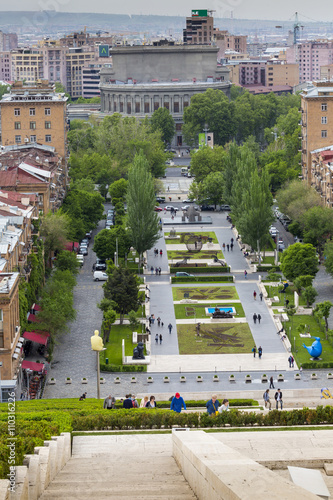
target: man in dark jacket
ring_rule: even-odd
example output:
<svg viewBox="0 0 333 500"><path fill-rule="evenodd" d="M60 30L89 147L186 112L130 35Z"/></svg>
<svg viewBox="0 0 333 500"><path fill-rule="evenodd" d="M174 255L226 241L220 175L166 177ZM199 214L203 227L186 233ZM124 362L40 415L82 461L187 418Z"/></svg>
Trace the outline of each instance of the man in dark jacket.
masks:
<svg viewBox="0 0 333 500"><path fill-rule="evenodd" d="M126 395L126 399L123 402L123 408L128 409L133 408L133 404L130 393L129 395Z"/></svg>
<svg viewBox="0 0 333 500"><path fill-rule="evenodd" d="M275 394L276 405L276 409L278 409L278 406L280 402L281 410L283 409L283 405L282 394L281 390L278 388L277 392Z"/></svg>

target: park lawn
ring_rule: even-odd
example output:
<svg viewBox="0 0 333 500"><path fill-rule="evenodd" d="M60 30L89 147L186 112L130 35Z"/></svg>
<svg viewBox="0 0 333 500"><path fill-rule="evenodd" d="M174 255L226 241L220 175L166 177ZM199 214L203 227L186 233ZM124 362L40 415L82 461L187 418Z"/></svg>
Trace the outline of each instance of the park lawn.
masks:
<svg viewBox="0 0 333 500"><path fill-rule="evenodd" d="M187 235L202 236L210 238L212 238L212 243L218 244L218 240L216 236L215 232L207 232L201 231L203 232L176 232L176 235L181 237L176 239L167 237L171 234L168 232L164 233L164 238L169 241L166 241L167 244L184 244L184 236Z"/></svg>
<svg viewBox="0 0 333 500"><path fill-rule="evenodd" d="M197 286L177 286L172 287L173 299L175 301L179 301L184 299L184 294L188 292L188 298L194 300L211 300L216 302L219 300L240 300L237 292L235 286L222 287L220 286Z"/></svg>
<svg viewBox="0 0 333 500"><path fill-rule="evenodd" d="M133 354L133 349L135 346L132 342L132 328L128 325L113 325L111 329L110 337L109 342L105 344L106 350L100 354L100 359L101 363L105 363L105 359L108 358L109 360L109 364L122 365L122 339L125 339L125 355L129 356Z"/></svg>
<svg viewBox="0 0 333 500"><path fill-rule="evenodd" d="M177 325L177 332L180 355L193 354L219 354L250 353L255 343L249 327L247 323L241 323L233 324L227 323L201 324L200 329L200 336L196 336L196 324Z"/></svg>
<svg viewBox="0 0 333 500"><path fill-rule="evenodd" d="M294 315L289 322L285 322L284 325L292 346L292 353L299 367L301 364L311 362L310 355L306 349L302 347L303 342L309 348L315 340L310 338L300 337L297 327L301 324L307 325L307 332L309 330L312 337L320 337L323 348L322 354L320 355L321 363L333 363L333 346L326 340L325 333L326 332L321 330L318 324L313 316L305 315ZM315 368L316 363L315 360L313 363ZM294 346L294 336L295 338L295 349Z"/></svg>
<svg viewBox="0 0 333 500"><path fill-rule="evenodd" d="M207 315L205 310L208 306L213 307L217 306L224 307L230 306L236 308L236 313L233 317L245 317L245 314L242 305L239 303L222 304L217 302L218 303L204 304L175 304L174 306L176 319L191 319L208 318L212 315L210 314Z"/></svg>
<svg viewBox="0 0 333 500"><path fill-rule="evenodd" d="M289 285L286 290L285 293L279 293L279 286L271 286L265 285L268 294L268 298L276 296L280 298L279 302L273 304L276 306L280 305L284 306L285 300L286 299L288 299L290 305L294 305L294 294L295 288L293 285ZM299 305L306 305L306 302L304 298L300 294L299 299Z"/></svg>
<svg viewBox="0 0 333 500"><path fill-rule="evenodd" d="M218 250L202 250L198 252L191 252L187 250L169 250L168 249L167 254L169 260L182 260L186 257L190 259L209 259L213 260L216 255L218 259L224 259L224 257L222 251Z"/></svg>

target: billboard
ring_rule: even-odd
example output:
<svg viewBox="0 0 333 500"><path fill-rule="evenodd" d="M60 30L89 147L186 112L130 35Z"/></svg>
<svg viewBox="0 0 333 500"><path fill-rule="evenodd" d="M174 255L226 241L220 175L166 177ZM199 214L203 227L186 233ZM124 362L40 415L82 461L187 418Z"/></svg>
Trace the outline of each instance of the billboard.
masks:
<svg viewBox="0 0 333 500"><path fill-rule="evenodd" d="M198 136L199 148L203 148L206 144L206 134L204 133L199 133Z"/></svg>
<svg viewBox="0 0 333 500"><path fill-rule="evenodd" d="M192 10L192 17L207 17L208 15L208 10Z"/></svg>
<svg viewBox="0 0 333 500"><path fill-rule="evenodd" d="M109 45L99 45L99 57L109 57Z"/></svg>

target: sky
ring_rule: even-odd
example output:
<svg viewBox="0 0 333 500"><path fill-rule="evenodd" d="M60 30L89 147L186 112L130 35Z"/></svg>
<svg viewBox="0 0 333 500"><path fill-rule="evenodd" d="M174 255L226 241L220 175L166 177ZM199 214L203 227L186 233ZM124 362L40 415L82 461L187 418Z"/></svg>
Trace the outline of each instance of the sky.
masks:
<svg viewBox="0 0 333 500"><path fill-rule="evenodd" d="M32 10L54 10L62 12L89 12L116 14L174 15L183 17L190 16L192 9L211 9L216 11L214 17L229 17L248 19L263 19L292 20L297 10L301 21L333 21L333 0L321 0L319 9L317 3L312 0L210 0L170 0L126 0L122 2L111 0L100 0L95 3L90 0L16 0L12 4L6 0L0 0L0 11L11 10L23 11Z"/></svg>

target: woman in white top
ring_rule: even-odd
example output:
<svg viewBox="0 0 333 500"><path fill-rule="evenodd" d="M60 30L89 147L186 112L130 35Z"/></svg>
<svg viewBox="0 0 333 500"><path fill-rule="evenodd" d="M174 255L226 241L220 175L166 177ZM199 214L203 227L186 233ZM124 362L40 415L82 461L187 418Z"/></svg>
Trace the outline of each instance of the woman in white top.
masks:
<svg viewBox="0 0 333 500"><path fill-rule="evenodd" d="M221 414L224 411L230 411L229 408L229 401L226 399L224 399L222 403L221 408L220 406L218 410Z"/></svg>
<svg viewBox="0 0 333 500"><path fill-rule="evenodd" d="M144 408L146 405L148 401L148 396L145 396L145 397L141 399L140 406L140 408Z"/></svg>

